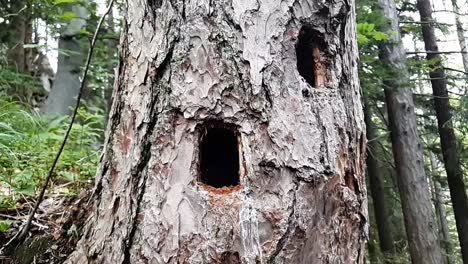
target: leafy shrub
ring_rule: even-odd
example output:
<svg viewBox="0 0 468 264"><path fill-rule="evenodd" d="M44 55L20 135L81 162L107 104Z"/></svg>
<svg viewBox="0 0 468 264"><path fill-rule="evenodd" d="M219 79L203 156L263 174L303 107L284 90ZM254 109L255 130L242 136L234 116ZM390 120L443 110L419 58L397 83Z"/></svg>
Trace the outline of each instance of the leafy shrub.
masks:
<svg viewBox="0 0 468 264"><path fill-rule="evenodd" d="M17 201L23 197L34 196L44 181L61 143L70 120L68 116L53 119L42 116L29 110L23 104L13 101L10 97L0 95L0 210L13 209ZM90 181L94 176L100 156L100 146L99 141L102 137L103 118L102 114L92 114L80 107L77 121L74 125L67 143L56 168L51 186L55 192L66 194L75 192L85 183Z"/></svg>

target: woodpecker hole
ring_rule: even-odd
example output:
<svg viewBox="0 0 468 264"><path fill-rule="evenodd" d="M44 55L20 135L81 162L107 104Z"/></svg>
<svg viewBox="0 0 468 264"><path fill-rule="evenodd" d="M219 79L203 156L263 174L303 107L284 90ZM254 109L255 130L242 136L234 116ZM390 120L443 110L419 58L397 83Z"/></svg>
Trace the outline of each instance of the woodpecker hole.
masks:
<svg viewBox="0 0 468 264"><path fill-rule="evenodd" d="M233 124L228 124L218 121L212 121L207 123L202 127L200 147L200 181L205 184L217 188L238 186L240 182L240 171L239 136L236 128Z"/></svg>
<svg viewBox="0 0 468 264"><path fill-rule="evenodd" d="M154 10L160 8L162 6L163 0L148 0L148 4L150 8Z"/></svg>
<svg viewBox="0 0 468 264"><path fill-rule="evenodd" d="M297 68L300 74L310 86L317 88L324 85L326 81L326 76L325 59L323 55L325 48L325 44L323 38L323 34L315 30L311 26L305 25L300 30L296 46Z"/></svg>

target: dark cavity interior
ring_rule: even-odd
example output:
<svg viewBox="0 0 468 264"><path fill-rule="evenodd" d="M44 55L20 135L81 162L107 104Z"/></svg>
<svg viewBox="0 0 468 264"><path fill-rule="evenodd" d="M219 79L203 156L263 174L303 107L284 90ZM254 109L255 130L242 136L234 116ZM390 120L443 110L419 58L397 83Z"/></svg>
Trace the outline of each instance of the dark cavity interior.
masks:
<svg viewBox="0 0 468 264"><path fill-rule="evenodd" d="M202 137L202 141L200 147L200 161L201 181L205 184L218 188L224 187L235 186L239 184L239 161L238 138L233 127L227 126L223 124L210 124L205 127L205 133Z"/></svg>
<svg viewBox="0 0 468 264"><path fill-rule="evenodd" d="M297 68L301 76L305 79L307 83L313 87L316 87L315 72L316 72L314 60L313 53L314 48L318 48L322 51L322 45L320 45L323 41L320 36L321 34L314 30L310 26L305 25L301 29L299 33L298 40L296 46Z"/></svg>

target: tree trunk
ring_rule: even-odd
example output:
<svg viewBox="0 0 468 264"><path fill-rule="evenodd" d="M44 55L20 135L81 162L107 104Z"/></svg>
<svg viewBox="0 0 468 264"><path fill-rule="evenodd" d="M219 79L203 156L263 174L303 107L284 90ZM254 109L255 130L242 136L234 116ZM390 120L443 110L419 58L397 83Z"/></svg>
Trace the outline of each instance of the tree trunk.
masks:
<svg viewBox="0 0 468 264"><path fill-rule="evenodd" d="M427 59L435 61L433 69L429 74L431 78L436 116L437 116L438 128L448 184L452 201L462 255L464 263L468 264L468 200L461 167L459 151L458 152L456 139L452 123L452 111L449 99L446 80L441 58L439 54L435 53L427 53ZM417 6L421 19L422 25L421 25L426 51L438 51L438 47L433 24L431 1L425 0L417 0Z"/></svg>
<svg viewBox="0 0 468 264"><path fill-rule="evenodd" d="M431 199L423 162L423 154L422 147L417 130L417 125L411 88L407 87L408 81L408 76L406 67L405 52L402 46L398 23L397 11L393 0L379 0L380 5L391 23L388 29L391 40L380 47L380 57L383 63L389 65L394 74L390 79L384 79L385 93L394 159L398 178L398 185L404 217L409 249L413 264L426 264L430 263L437 264L443 263L442 251L438 242L436 231L437 224L432 211Z"/></svg>
<svg viewBox="0 0 468 264"><path fill-rule="evenodd" d="M468 74L468 54L465 36L464 35L464 31L463 24L460 18L460 11L458 5L457 0L451 0L453 11L454 11L456 28L460 49L462 52L461 54L465 73Z"/></svg>
<svg viewBox="0 0 468 264"><path fill-rule="evenodd" d="M440 184L438 179L436 162L434 154L431 151L430 153L431 181L433 184L433 197L436 214L438 218L439 228L439 236L443 247L445 252L446 263L449 264L454 263L452 259L452 253L451 241L448 226L445 210L445 207L443 203L442 192Z"/></svg>
<svg viewBox="0 0 468 264"><path fill-rule="evenodd" d="M365 117L366 131L367 137L370 141L368 145L366 158L367 170L370 184L372 200L374 205L374 210L379 240L380 248L383 254L387 257L395 253L394 244L393 232L391 228L389 211L387 207L388 200L385 196L384 186L383 185L382 170L376 157L377 153L378 145L376 140L375 129L373 124L370 110L367 103L364 110Z"/></svg>
<svg viewBox="0 0 468 264"><path fill-rule="evenodd" d="M22 1L18 0L11 3L12 18L10 22L9 28L12 32L12 37L11 41L12 46L10 50L8 55L10 63L15 66L18 72L25 72L29 69L30 63L27 59L32 59L28 56L31 51L27 52L24 47L25 44L31 43L32 31L32 27L30 14L31 10L30 3L27 1Z"/></svg>
<svg viewBox="0 0 468 264"><path fill-rule="evenodd" d="M96 180L95 205L82 239L67 263L363 263L367 221L364 173L365 138L357 75L354 2L291 1L280 4L276 1L156 1L136 0L125 2L125 26L122 41L122 51L104 153ZM308 79L317 72L326 73L324 85L314 88L300 74L297 65ZM313 48L321 50L312 62ZM296 58L296 52L305 56Z"/></svg>
<svg viewBox="0 0 468 264"><path fill-rule="evenodd" d="M59 50L57 70L56 76L50 93L42 109L45 114L52 115L66 115L72 112L69 108L76 106L76 98L79 92L81 73L85 60L84 51L81 42L78 38L80 31L84 28L88 14L86 8L80 5L74 5L71 9L76 16L76 18L72 19L60 36L58 44L59 44Z"/></svg>
<svg viewBox="0 0 468 264"><path fill-rule="evenodd" d="M108 69L109 78L108 79L108 84L104 92L104 99L106 103L106 111L105 109L106 116L106 120L108 120L109 114L112 104L113 100L112 96L115 72L115 66L112 62L115 58L117 53L118 47L118 42L112 38L115 34L115 25L114 20L113 9L111 9L108 14L107 21L108 31L107 29L108 35L112 37L108 39L107 46L110 52L108 54L109 58Z"/></svg>

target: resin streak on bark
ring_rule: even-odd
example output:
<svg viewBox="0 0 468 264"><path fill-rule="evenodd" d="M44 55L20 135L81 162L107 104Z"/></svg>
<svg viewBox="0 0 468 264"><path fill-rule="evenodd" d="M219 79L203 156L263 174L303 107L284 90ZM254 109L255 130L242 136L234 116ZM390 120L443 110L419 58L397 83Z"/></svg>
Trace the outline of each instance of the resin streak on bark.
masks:
<svg viewBox="0 0 468 264"><path fill-rule="evenodd" d="M356 66L355 19L352 1L232 1L150 1L136 0L126 2L126 27L122 39L123 48L104 154L96 182L95 207L80 243L68 263L223 263L362 263L367 223L366 196L363 168L365 145L364 128ZM212 188L199 182L200 125L212 120L220 120L235 127L239 135L240 165L240 183L238 187ZM300 29L305 23L322 33L327 61L326 76L322 89L313 89L300 75L296 67L295 47Z"/></svg>

